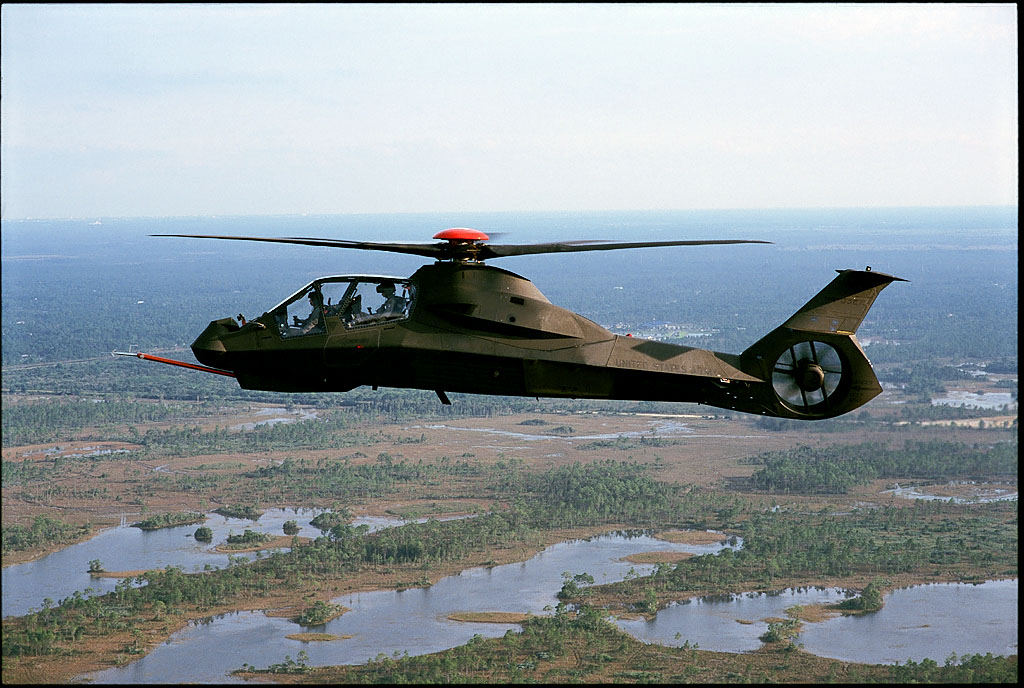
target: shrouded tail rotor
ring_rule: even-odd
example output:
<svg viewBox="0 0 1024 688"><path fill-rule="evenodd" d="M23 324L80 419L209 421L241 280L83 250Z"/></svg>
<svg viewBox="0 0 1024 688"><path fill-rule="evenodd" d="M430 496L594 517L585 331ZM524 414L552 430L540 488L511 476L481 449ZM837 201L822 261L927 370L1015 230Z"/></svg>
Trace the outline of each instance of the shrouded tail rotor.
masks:
<svg viewBox="0 0 1024 688"><path fill-rule="evenodd" d="M838 350L823 341L807 340L790 345L777 359L772 370L772 385L780 400L786 405L799 413L813 415L828 411L830 400L843 386L844 376L848 371Z"/></svg>
<svg viewBox="0 0 1024 688"><path fill-rule="evenodd" d="M821 419L839 416L861 406L880 394L882 390L868 360L854 334L879 293L891 282L905 280L866 268L862 270L840 270L838 276L784 323L763 337L741 354L741 366L745 372L764 381L750 409L762 414L788 418Z"/></svg>

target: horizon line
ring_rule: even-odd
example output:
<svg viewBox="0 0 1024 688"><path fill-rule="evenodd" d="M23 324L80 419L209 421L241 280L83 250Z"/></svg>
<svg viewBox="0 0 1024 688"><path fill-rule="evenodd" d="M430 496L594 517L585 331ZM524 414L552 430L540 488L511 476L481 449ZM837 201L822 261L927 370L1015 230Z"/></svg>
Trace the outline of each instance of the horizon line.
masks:
<svg viewBox="0 0 1024 688"><path fill-rule="evenodd" d="M472 213L492 215L505 214L580 214L645 213L755 212L881 210L998 209L1019 210L1019 204L967 204L955 205L943 204L937 205L824 206L742 207L724 208L683 208L633 209L627 208L591 210L584 209L574 210L557 209L539 210L457 210L346 212L212 213L204 214L162 215L124 215L90 214L67 216L29 216L13 218L0 217L0 222L112 220L208 219L229 218L275 218L330 217L417 215L463 215Z"/></svg>

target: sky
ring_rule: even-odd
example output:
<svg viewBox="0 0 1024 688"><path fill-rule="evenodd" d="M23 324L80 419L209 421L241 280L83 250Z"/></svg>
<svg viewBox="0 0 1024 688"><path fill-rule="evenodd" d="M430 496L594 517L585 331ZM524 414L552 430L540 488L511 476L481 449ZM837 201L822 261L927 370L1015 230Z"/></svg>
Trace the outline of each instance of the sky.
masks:
<svg viewBox="0 0 1024 688"><path fill-rule="evenodd" d="M0 213L5 220L28 218L380 213L1016 205L1018 201L1018 127L1017 12L1015 4L328 4L3 4L0 8Z"/></svg>

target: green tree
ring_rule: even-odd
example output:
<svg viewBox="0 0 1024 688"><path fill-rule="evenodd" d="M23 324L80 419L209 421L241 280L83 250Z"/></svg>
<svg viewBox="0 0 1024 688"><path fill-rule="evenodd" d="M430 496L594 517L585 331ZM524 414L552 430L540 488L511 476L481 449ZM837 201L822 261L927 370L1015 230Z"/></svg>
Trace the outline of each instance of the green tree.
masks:
<svg viewBox="0 0 1024 688"><path fill-rule="evenodd" d="M574 575L569 572L563 572L562 576L564 582L562 588L556 595L557 599L567 602L587 597L593 594L591 590L579 587L581 584L592 585L596 580L590 574L582 573Z"/></svg>

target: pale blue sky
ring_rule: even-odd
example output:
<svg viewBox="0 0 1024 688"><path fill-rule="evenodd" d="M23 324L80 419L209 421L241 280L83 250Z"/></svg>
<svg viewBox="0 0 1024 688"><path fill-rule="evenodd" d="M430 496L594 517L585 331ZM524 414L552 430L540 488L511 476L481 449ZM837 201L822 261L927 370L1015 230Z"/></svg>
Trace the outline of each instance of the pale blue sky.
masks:
<svg viewBox="0 0 1024 688"><path fill-rule="evenodd" d="M1018 204L1017 14L1015 5L770 5L610 4L588 5L29 5L2 5L2 217L6 218L461 211L740 208Z"/></svg>

